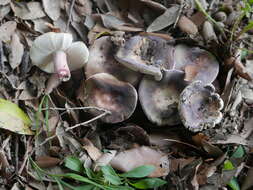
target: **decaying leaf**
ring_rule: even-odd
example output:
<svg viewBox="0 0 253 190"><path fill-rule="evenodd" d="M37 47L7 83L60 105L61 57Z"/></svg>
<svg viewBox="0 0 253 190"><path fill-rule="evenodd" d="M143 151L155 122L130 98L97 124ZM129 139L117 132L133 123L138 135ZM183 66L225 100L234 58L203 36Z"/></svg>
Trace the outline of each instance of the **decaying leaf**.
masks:
<svg viewBox="0 0 253 190"><path fill-rule="evenodd" d="M21 3L16 2L12 2L11 5L11 7L15 15L16 16L22 19L27 20L35 19L40 18L46 16L42 8L42 6L40 2L27 2L29 3L23 2L19 2Z"/></svg>
<svg viewBox="0 0 253 190"><path fill-rule="evenodd" d="M46 13L52 20L56 21L60 16L61 10L61 6L62 0L52 0L54 1L48 0L43 0L43 6Z"/></svg>
<svg viewBox="0 0 253 190"><path fill-rule="evenodd" d="M12 69L14 69L18 67L21 63L24 51L24 47L22 43L20 41L19 37L15 32L12 36L11 47L11 52L9 56L10 66L11 64Z"/></svg>
<svg viewBox="0 0 253 190"><path fill-rule="evenodd" d="M91 141L89 139L85 138L84 140L83 138L83 141L85 145L83 147L87 152L93 161L95 161L99 159L102 155L101 151L93 145Z"/></svg>
<svg viewBox="0 0 253 190"><path fill-rule="evenodd" d="M147 32L152 32L161 30L174 23L176 20L179 9L179 7L180 6L176 5L167 10L161 15L152 22L147 29Z"/></svg>
<svg viewBox="0 0 253 190"><path fill-rule="evenodd" d="M2 99L0 99L0 128L6 129L19 134L32 135L33 135L33 133L29 128L30 124L31 126L31 121L27 115L15 104L6 100Z"/></svg>
<svg viewBox="0 0 253 190"><path fill-rule="evenodd" d="M167 175L169 171L169 167L170 163L166 155L149 147L145 146L141 146L141 147L131 149L121 152L120 152L114 157L110 163L112 167L124 172L126 172L143 165L152 165L156 167L155 171L150 174L150 177L158 177L165 176Z"/></svg>
<svg viewBox="0 0 253 190"><path fill-rule="evenodd" d="M0 40L4 42L7 42L11 40L11 37L16 29L16 25L17 26L16 22L12 21L9 21L5 23L0 26Z"/></svg>
<svg viewBox="0 0 253 190"><path fill-rule="evenodd" d="M61 160L57 158L49 156L41 156L36 159L36 163L39 167L44 168L48 168L53 167L60 163Z"/></svg>

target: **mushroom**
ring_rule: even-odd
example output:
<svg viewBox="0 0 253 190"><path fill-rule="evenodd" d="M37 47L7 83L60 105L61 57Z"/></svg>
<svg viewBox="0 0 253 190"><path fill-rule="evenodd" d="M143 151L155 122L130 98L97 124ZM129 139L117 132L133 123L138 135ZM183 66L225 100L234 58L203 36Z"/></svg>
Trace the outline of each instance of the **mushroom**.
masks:
<svg viewBox="0 0 253 190"><path fill-rule="evenodd" d="M116 60L127 67L135 71L149 75L154 76L156 80L162 80L162 69L169 69L173 68L174 63L173 58L174 49L166 40L156 36L134 36L127 40L123 46L119 48L115 56Z"/></svg>
<svg viewBox="0 0 253 190"><path fill-rule="evenodd" d="M178 108L182 121L185 127L194 132L200 131L204 129L211 128L221 121L222 117L221 109L223 108L223 102L219 95L215 93L215 89L213 85L210 84L206 86L203 82L199 81L194 81L188 86L184 89L180 96Z"/></svg>
<svg viewBox="0 0 253 190"><path fill-rule="evenodd" d="M88 78L84 83L85 89L84 95L83 102L86 106L91 106L101 108L107 110L112 113L100 119L106 123L116 123L121 122L127 119L131 116L134 111L136 107L138 97L135 88L129 83L123 82L111 75L106 73L98 73ZM98 115L100 113L96 110L91 110L90 113L94 115Z"/></svg>
<svg viewBox="0 0 253 190"><path fill-rule="evenodd" d="M86 46L83 42L72 42L72 35L68 33L62 33L48 32L36 38L31 47L30 54L31 59L33 64L40 68L42 70L48 73L56 73L60 81L68 81L71 76L70 71L76 70L84 66L88 60L89 52Z"/></svg>
<svg viewBox="0 0 253 190"><path fill-rule="evenodd" d="M142 108L147 117L151 122L155 123L159 126L180 124L180 118L178 114L178 108L177 110L179 98L180 94L187 84L184 80L184 72L177 70L167 70L163 72L163 77L161 81L156 81L149 77L144 77L140 84L139 89L139 97Z"/></svg>
<svg viewBox="0 0 253 190"><path fill-rule="evenodd" d="M178 44L175 48L175 52L174 56L175 60L175 69L177 69L185 71L186 75L186 80L191 81L199 80L203 82L205 84L209 84L213 82L216 78L218 74L219 70L219 64L215 57L212 54L205 50L201 49L198 47L190 47L182 44Z"/></svg>
<svg viewBox="0 0 253 190"><path fill-rule="evenodd" d="M136 72L131 70L124 66L118 63L113 56L115 50L115 46L111 40L112 39L108 36L104 36L94 41L96 42L90 47L90 54L89 59L85 67L85 73L87 78L97 73L108 73L114 76L120 80L131 83L132 85L136 85L138 83L141 76L140 74Z"/></svg>

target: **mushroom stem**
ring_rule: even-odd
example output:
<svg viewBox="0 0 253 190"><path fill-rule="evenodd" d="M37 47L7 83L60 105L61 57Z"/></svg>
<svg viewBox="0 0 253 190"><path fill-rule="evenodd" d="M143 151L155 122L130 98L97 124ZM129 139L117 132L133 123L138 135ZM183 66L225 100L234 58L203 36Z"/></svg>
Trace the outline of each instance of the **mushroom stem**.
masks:
<svg viewBox="0 0 253 190"><path fill-rule="evenodd" d="M70 71L68 66L67 61L66 53L63 51L58 51L54 53L54 63L55 71L58 76L61 82L62 81L67 81L69 80L71 76Z"/></svg>

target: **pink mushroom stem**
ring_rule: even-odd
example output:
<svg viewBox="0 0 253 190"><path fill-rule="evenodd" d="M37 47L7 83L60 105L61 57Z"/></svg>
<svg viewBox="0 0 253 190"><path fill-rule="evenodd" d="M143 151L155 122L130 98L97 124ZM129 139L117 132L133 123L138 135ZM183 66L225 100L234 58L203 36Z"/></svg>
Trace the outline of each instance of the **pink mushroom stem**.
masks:
<svg viewBox="0 0 253 190"><path fill-rule="evenodd" d="M54 53L54 63L55 71L58 76L60 80L61 81L67 81L69 80L71 76L67 61L67 57L65 52L63 51L58 51Z"/></svg>

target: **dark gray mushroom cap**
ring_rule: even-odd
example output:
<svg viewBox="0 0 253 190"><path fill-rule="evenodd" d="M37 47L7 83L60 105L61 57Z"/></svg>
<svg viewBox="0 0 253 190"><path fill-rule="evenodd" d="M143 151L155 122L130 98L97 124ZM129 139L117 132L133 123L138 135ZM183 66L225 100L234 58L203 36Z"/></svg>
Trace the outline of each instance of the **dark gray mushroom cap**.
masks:
<svg viewBox="0 0 253 190"><path fill-rule="evenodd" d="M198 47L190 47L182 44L178 44L175 48L175 52L174 56L175 60L175 69L177 69L182 70L186 72L187 68L193 70L194 70L194 76L193 76L191 81L201 80L204 84L211 84L216 78L218 74L219 70L219 64L215 57L212 54L205 50L201 49Z"/></svg>
<svg viewBox="0 0 253 190"><path fill-rule="evenodd" d="M184 80L184 74L182 71L174 70L167 70L163 72L163 77L161 81L156 81L149 77L144 77L140 84L139 89L139 97L141 105L147 117L151 122L155 123L159 126L180 124L180 118L178 112L178 106L179 98L180 94L187 84Z"/></svg>
<svg viewBox="0 0 253 190"><path fill-rule="evenodd" d="M120 80L131 83L132 85L136 85L138 83L141 76L140 74L118 63L115 59L113 55L115 52L115 47L111 40L109 36L105 36L95 40L94 44L90 47L90 54L88 62L86 65L85 72L87 78L95 74L100 73L108 73L114 76Z"/></svg>
<svg viewBox="0 0 253 190"><path fill-rule="evenodd" d="M207 128L211 128L221 121L222 117L222 113L220 112L223 107L223 102L219 95L215 92L215 88L211 85L206 85L200 81L194 81L188 86L184 89L180 96L179 106L178 109L183 123L185 127L194 132L200 131Z"/></svg>
<svg viewBox="0 0 253 190"><path fill-rule="evenodd" d="M110 123L116 123L121 122L127 119L131 116L134 111L136 107L138 96L137 98L137 93L135 89L131 84L124 82L120 81L112 75L105 73L100 73L92 76L87 79L84 84L85 88L85 92L83 102L87 106L92 106L105 109L111 112L111 114L106 116L101 119L103 122ZM95 116L99 114L95 109L90 112Z"/></svg>
<svg viewBox="0 0 253 190"><path fill-rule="evenodd" d="M119 48L115 56L116 60L127 67L135 71L149 75L154 76L156 80L161 80L162 76L162 69L169 69L173 68L173 63L174 65L173 58L174 48L168 44L166 40L155 36L135 36L127 40L123 46Z"/></svg>

